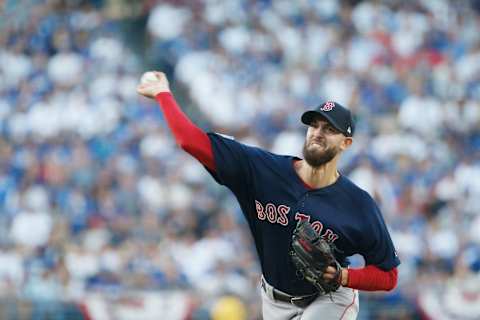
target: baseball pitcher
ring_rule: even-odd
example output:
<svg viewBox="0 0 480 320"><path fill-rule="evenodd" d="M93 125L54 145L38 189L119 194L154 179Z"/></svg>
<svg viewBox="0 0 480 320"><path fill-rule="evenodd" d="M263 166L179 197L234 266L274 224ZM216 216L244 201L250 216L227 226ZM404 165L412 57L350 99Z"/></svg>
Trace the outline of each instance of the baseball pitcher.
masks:
<svg viewBox="0 0 480 320"><path fill-rule="evenodd" d="M215 133L206 133L192 123L180 109L170 91L167 77L162 72L153 72L154 76L138 85L137 90L139 94L157 101L179 146L201 162L218 183L229 188L238 200L253 237L263 273L261 278L263 319L270 320L356 319L359 308L358 290L376 291L393 289L397 283L397 267L400 263L381 213L371 196L338 171L337 164L342 154L352 145L355 128L350 111L338 103L330 101L323 103L313 110L307 111L301 116L301 122L308 127L303 148L303 158L274 154L259 148L248 146ZM355 254L363 255L366 264L364 268L354 269L348 267L348 257Z"/></svg>

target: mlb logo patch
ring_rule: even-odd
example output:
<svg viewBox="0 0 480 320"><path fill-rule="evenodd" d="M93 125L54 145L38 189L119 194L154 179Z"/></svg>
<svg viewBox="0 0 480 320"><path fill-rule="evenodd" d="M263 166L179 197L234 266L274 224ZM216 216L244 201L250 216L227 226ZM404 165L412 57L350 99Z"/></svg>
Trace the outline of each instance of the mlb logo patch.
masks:
<svg viewBox="0 0 480 320"><path fill-rule="evenodd" d="M331 111L335 106L334 102L329 101L327 102L322 106L320 110L325 111Z"/></svg>

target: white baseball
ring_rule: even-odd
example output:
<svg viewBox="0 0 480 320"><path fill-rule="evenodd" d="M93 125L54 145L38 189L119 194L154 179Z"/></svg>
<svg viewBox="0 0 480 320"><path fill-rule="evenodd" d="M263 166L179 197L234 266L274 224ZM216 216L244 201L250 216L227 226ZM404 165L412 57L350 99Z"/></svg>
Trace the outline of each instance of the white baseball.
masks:
<svg viewBox="0 0 480 320"><path fill-rule="evenodd" d="M143 84L158 81L158 79L154 72L148 71L150 72L145 72L142 76L140 81L142 85Z"/></svg>

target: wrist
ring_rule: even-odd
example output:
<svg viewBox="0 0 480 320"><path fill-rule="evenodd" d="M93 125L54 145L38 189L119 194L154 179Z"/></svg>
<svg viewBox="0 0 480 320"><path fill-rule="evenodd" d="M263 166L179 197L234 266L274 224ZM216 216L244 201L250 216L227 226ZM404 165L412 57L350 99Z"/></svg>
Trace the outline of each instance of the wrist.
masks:
<svg viewBox="0 0 480 320"><path fill-rule="evenodd" d="M165 94L170 94L172 93L168 90L163 90L165 91L161 91L157 93L156 93L154 97L157 98L162 95Z"/></svg>

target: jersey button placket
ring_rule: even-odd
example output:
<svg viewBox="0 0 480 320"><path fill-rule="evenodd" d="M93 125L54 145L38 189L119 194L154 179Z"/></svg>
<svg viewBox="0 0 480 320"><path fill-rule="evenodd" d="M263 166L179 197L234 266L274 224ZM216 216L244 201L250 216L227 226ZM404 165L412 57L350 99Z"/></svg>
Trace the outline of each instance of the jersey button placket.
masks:
<svg viewBox="0 0 480 320"><path fill-rule="evenodd" d="M309 193L310 192L306 192L302 198L301 203L301 209L304 209L305 207L305 203L308 197Z"/></svg>
<svg viewBox="0 0 480 320"><path fill-rule="evenodd" d="M294 208L295 208L294 212L298 213L294 215L293 218L294 223L296 223L295 221L299 219L298 214L305 215L305 204L309 195L309 193L308 191L299 197Z"/></svg>

